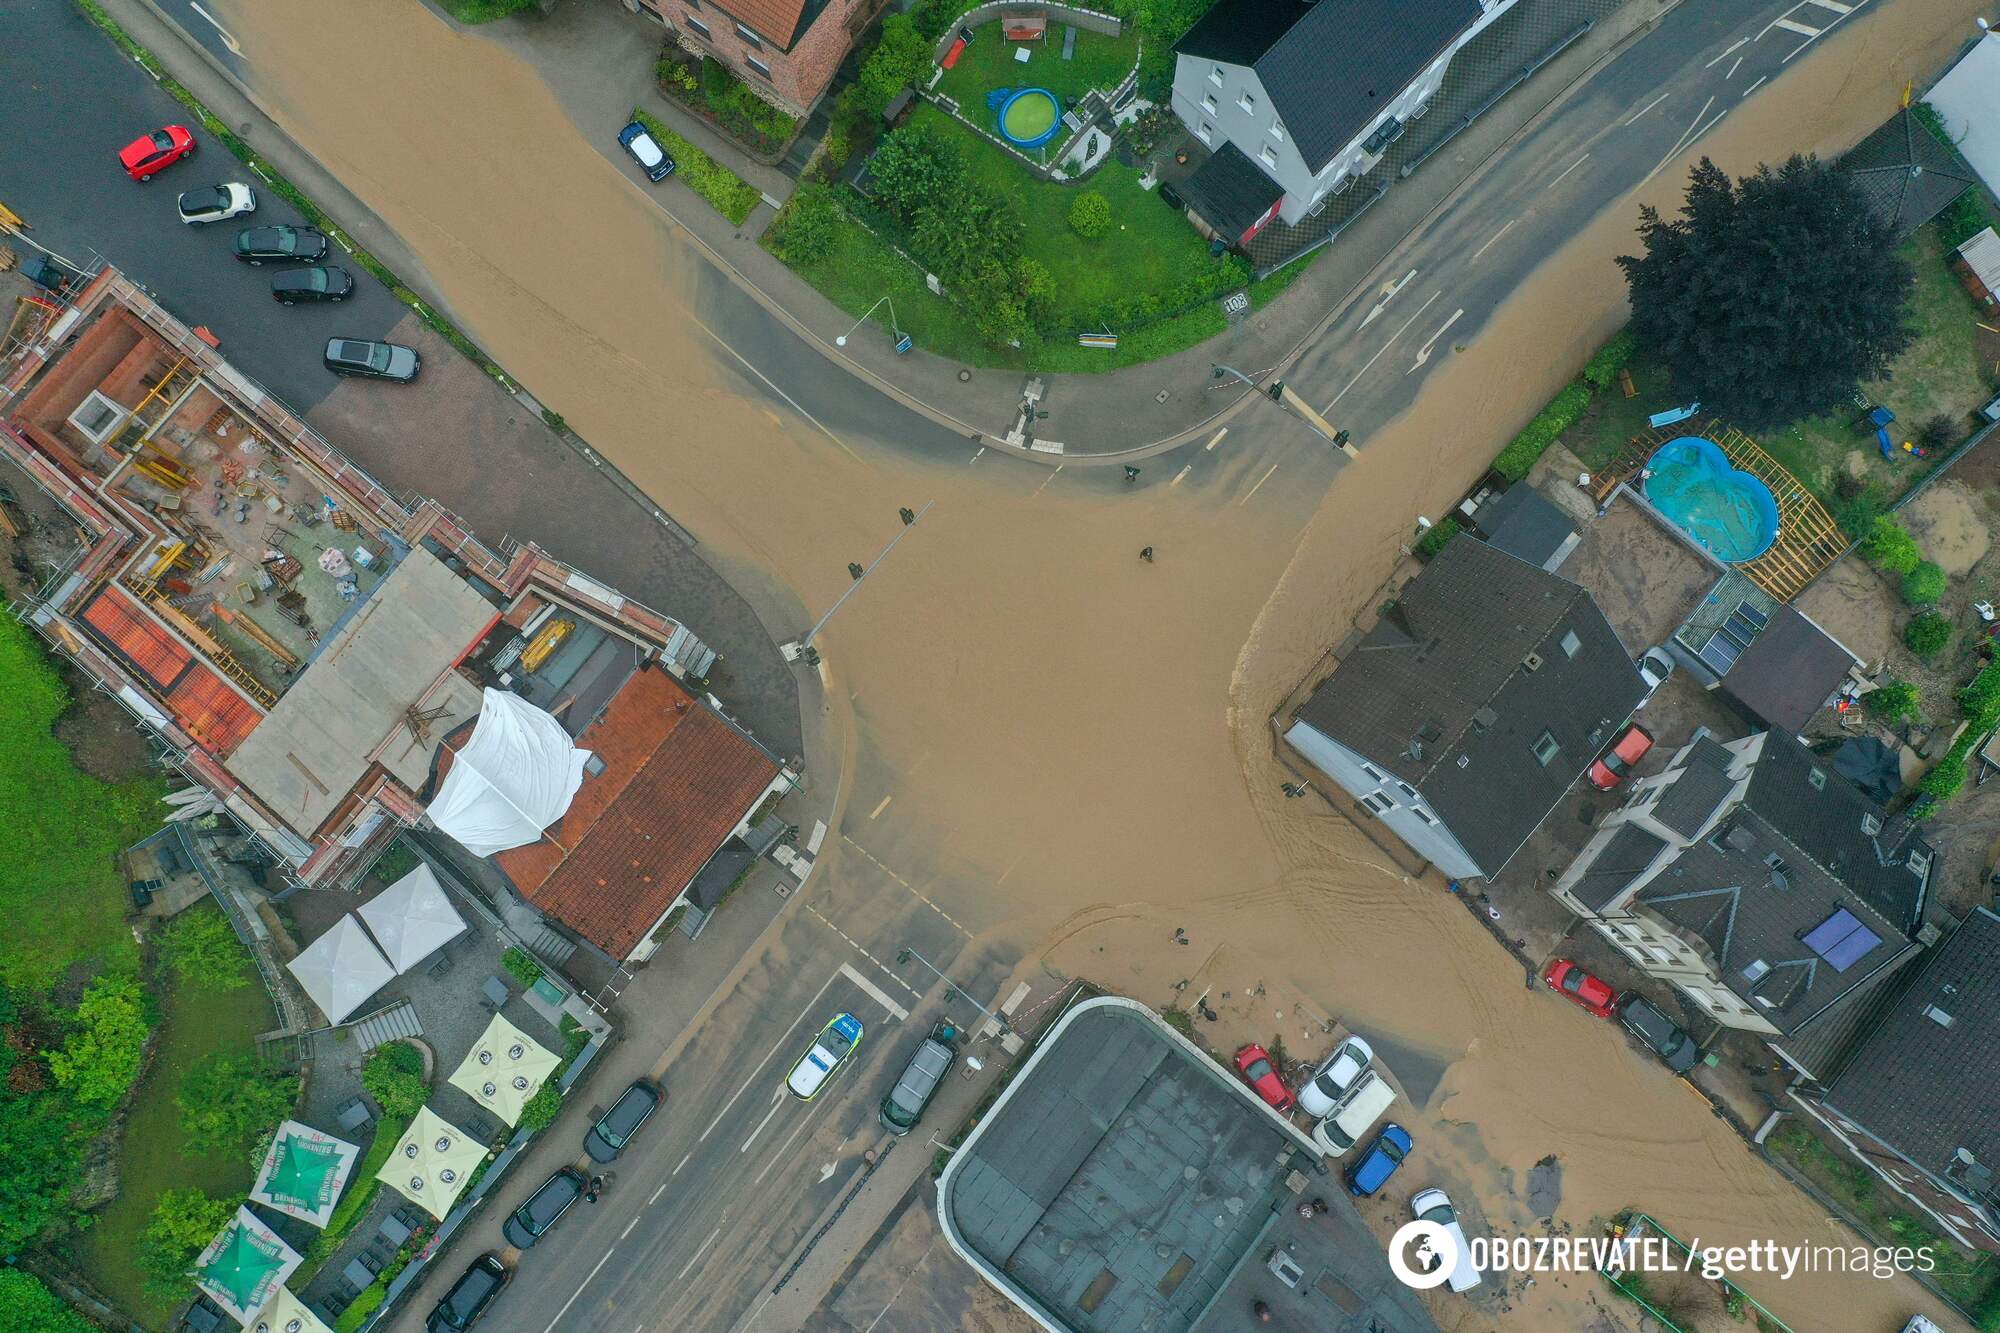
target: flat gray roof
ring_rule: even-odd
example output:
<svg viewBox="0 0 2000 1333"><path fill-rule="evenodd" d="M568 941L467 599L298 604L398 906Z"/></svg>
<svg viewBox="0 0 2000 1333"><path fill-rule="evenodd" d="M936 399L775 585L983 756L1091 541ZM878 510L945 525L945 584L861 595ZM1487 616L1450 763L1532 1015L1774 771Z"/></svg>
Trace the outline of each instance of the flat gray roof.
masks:
<svg viewBox="0 0 2000 1333"><path fill-rule="evenodd" d="M1320 1175L1310 1143L1256 1102L1243 1087L1135 1002L1105 996L1079 1005L1060 1021L951 1163L939 1184L940 1218L955 1249L1046 1327L1066 1333L1169 1333L1232 1328L1235 1303L1248 1313L1247 1276L1280 1294L1261 1261L1302 1198L1286 1184L1295 1170L1307 1181L1305 1194L1332 1197L1360 1239L1347 1263L1319 1262L1294 1299L1315 1301L1315 1285L1338 1266L1343 1301L1362 1292L1353 1311L1324 1298L1318 1329L1346 1329L1351 1314L1386 1331L1433 1327L1414 1300L1412 1322L1391 1294L1374 1299L1383 1281L1395 1287L1380 1247L1348 1206L1338 1183Z"/></svg>
<svg viewBox="0 0 2000 1333"><path fill-rule="evenodd" d="M454 664L499 610L421 546L408 553L369 598L326 643L275 706L225 762L229 770L298 835L309 838L346 797L368 769L370 755L402 723L408 709ZM433 742L392 746L382 760L407 786L421 787ZM449 689L432 702L449 705L450 716L431 724L434 739L478 711L479 694L471 687Z"/></svg>

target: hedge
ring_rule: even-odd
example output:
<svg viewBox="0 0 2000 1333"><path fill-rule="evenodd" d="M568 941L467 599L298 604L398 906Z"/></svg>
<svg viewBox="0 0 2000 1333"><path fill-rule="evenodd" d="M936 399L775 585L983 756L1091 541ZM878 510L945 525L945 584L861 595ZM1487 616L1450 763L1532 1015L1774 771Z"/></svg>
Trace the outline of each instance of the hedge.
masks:
<svg viewBox="0 0 2000 1333"><path fill-rule="evenodd" d="M713 160L709 155L669 128L656 117L636 107L632 117L645 126L675 160L677 176L734 224L739 226L748 218L762 198L761 191Z"/></svg>
<svg viewBox="0 0 2000 1333"><path fill-rule="evenodd" d="M378 1279L360 1292L336 1319L333 1327L336 1333L356 1333L373 1313L381 1306L387 1295L387 1285Z"/></svg>
<svg viewBox="0 0 2000 1333"><path fill-rule="evenodd" d="M1423 536L1414 546L1413 553L1420 561L1429 562L1461 530L1455 517L1447 516L1427 530Z"/></svg>
<svg viewBox="0 0 2000 1333"><path fill-rule="evenodd" d="M1966 778L1970 753L2000 721L2000 660L1986 664L1955 696L1968 725L1946 754L1918 783L1918 791L1933 806L1947 802L1960 790ZM1931 811L1927 808L1920 812L1926 817Z"/></svg>
<svg viewBox="0 0 2000 1333"><path fill-rule="evenodd" d="M1600 391L1608 388L1633 355L1636 344L1635 336L1628 330L1613 336L1587 363L1582 373L1583 379Z"/></svg>
<svg viewBox="0 0 2000 1333"><path fill-rule="evenodd" d="M1493 469L1512 482L1522 480L1549 446L1582 416L1592 398L1588 384L1577 382L1567 386L1529 422L1494 460Z"/></svg>

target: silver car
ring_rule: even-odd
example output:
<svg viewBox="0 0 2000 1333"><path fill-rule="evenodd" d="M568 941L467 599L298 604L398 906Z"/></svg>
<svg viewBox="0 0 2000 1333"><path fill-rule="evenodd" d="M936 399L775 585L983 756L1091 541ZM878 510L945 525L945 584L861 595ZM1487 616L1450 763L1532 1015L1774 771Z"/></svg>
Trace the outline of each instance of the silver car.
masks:
<svg viewBox="0 0 2000 1333"><path fill-rule="evenodd" d="M951 1047L934 1037L928 1037L922 1042L880 1107L880 1121L890 1133L899 1136L908 1134L915 1126L955 1061L955 1053Z"/></svg>
<svg viewBox="0 0 2000 1333"><path fill-rule="evenodd" d="M1352 1035L1340 1042L1297 1092L1298 1109L1317 1120L1331 1113L1355 1086L1366 1071L1372 1059L1372 1050L1362 1038Z"/></svg>

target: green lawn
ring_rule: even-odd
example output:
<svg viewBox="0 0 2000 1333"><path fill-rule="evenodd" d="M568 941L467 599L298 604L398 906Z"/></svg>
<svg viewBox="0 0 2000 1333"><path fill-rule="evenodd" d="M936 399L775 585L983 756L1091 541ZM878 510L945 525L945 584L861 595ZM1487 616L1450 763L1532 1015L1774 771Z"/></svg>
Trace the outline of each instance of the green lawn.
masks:
<svg viewBox="0 0 2000 1333"><path fill-rule="evenodd" d="M439 0L444 8L458 21L468 24L479 24L492 21L533 7L538 0Z"/></svg>
<svg viewBox="0 0 2000 1333"><path fill-rule="evenodd" d="M1138 35L1131 26L1117 38L1079 28L1071 60L1061 59L1064 25L1051 20L1044 41L1020 44L1003 40L1001 23L993 22L974 29L974 36L953 68L945 72L934 91L957 101L966 117L991 127L992 114L986 110L985 95L998 88L1043 87L1067 102L1078 100L1094 88L1109 92L1119 84L1138 59ZM1014 59L1015 50L1024 47L1030 51L1030 61L1021 64Z"/></svg>
<svg viewBox="0 0 2000 1333"><path fill-rule="evenodd" d="M216 1197L245 1192L254 1178L255 1165L244 1158L182 1155L179 1110L175 1100L186 1070L214 1053L251 1050L256 1035L273 1027L273 1013L245 953L237 962L249 984L227 993L206 987L168 986L159 997L162 1013L155 1056L132 1102L120 1145L120 1191L76 1242L78 1262L93 1285L150 1327L165 1327L171 1310L150 1300L132 1257L160 1194L168 1188L200 1187ZM188 911L220 913L220 907L204 901Z"/></svg>
<svg viewBox="0 0 2000 1333"><path fill-rule="evenodd" d="M115 860L118 853L156 827L160 784L155 778L112 786L76 769L67 748L53 734L54 724L69 706L68 692L36 635L15 618L0 616L0 757L0 808L8 811L6 837L0 837L0 918L6 921L4 944L0 944L0 979L27 990L44 991L75 964L89 963L92 970L133 958L134 943L123 919L129 900Z"/></svg>
<svg viewBox="0 0 2000 1333"><path fill-rule="evenodd" d="M1993 394L1990 371L1977 360L1974 305L1944 264L1945 250L1934 226L1926 226L1899 250L1917 274L1908 312L1918 340L1896 360L1887 379L1862 386L1861 393L1897 413L1890 433L1897 443L1910 438L1926 419L1941 412L1952 419L1952 434L1946 452L1971 434L1971 411ZM1928 472L1931 463L1899 453L1896 461L1883 460L1872 434L1854 428L1862 414L1859 407L1774 430L1749 432L1763 448L1839 514L1836 479L1854 467L1880 504L1893 500ZM1640 355L1630 365L1639 396L1627 399L1616 384L1597 396L1586 419L1564 436L1564 443L1593 470L1610 464L1631 437L1644 430L1646 416L1681 402L1663 367Z"/></svg>

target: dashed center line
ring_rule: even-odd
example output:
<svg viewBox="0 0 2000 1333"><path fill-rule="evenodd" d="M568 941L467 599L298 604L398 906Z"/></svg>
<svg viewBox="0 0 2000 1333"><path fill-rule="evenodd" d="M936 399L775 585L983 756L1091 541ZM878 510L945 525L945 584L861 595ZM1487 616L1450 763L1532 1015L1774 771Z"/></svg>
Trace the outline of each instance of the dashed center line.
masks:
<svg viewBox="0 0 2000 1333"><path fill-rule="evenodd" d="M1247 503L1279 467L1275 462L1238 502L1239 505Z"/></svg>
<svg viewBox="0 0 2000 1333"><path fill-rule="evenodd" d="M908 881L885 865L851 838L844 834L841 839L890 878L939 915L968 938L972 938L972 933L947 912L926 896Z"/></svg>
<svg viewBox="0 0 2000 1333"><path fill-rule="evenodd" d="M1751 38L1740 38L1719 54L1705 64L1704 68L1711 68L1725 59L1745 45Z"/></svg>
<svg viewBox="0 0 2000 1333"><path fill-rule="evenodd" d="M915 998L921 998L920 993L897 975L885 964L819 911L815 904L806 903L806 910L813 916L839 936L851 947Z"/></svg>
<svg viewBox="0 0 2000 1333"><path fill-rule="evenodd" d="M1471 256L1469 263L1476 263L1482 255L1506 234L1519 219L1511 219Z"/></svg>
<svg viewBox="0 0 2000 1333"><path fill-rule="evenodd" d="M621 1241L630 1235L636 1227L641 1219L640 1216L635 1215L622 1232L620 1238Z"/></svg>
<svg viewBox="0 0 2000 1333"><path fill-rule="evenodd" d="M1586 153L1562 172L1550 182L1549 188L1551 189L1569 174L1578 168L1589 158L1590 154Z"/></svg>
<svg viewBox="0 0 2000 1333"><path fill-rule="evenodd" d="M877 818L887 807L893 798L893 794L883 796L881 802L874 808L869 817L871 821Z"/></svg>
<svg viewBox="0 0 2000 1333"><path fill-rule="evenodd" d="M1225 426L1217 431L1204 447L1204 452L1214 450L1224 437L1228 434L1229 428Z"/></svg>
<svg viewBox="0 0 2000 1333"><path fill-rule="evenodd" d="M703 1243L677 1276L674 1283L678 1284L686 1276L719 1236L721 1228L718 1226Z"/></svg>

